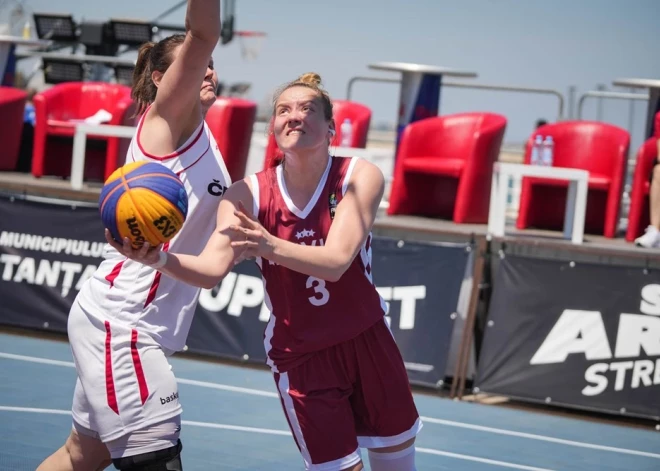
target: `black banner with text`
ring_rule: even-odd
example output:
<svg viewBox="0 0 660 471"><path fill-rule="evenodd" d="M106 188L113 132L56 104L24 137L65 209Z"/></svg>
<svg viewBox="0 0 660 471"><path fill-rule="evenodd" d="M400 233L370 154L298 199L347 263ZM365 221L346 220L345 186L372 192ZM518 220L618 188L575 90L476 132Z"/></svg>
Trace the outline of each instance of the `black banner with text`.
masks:
<svg viewBox="0 0 660 471"><path fill-rule="evenodd" d="M507 255L500 262L493 281L494 287L475 385L479 391L533 401L656 419L660 418L660 272L641 268L545 260Z"/></svg>
<svg viewBox="0 0 660 471"><path fill-rule="evenodd" d="M96 207L0 197L0 324L65 332L69 308L84 281L90 277L100 262L104 246L103 227ZM404 359L412 383L434 386L444 379L459 297L467 264L472 261L465 244L422 244L375 237L373 241L373 277L378 290L388 305L388 320ZM240 263L214 290L202 290L187 342L187 351L195 353L261 363L265 362L263 333L270 314L264 304L264 289L259 270L253 261Z"/></svg>
<svg viewBox="0 0 660 471"><path fill-rule="evenodd" d="M105 242L102 224L96 207L60 203L56 204L10 197L0 197L0 322L5 325L44 329L65 333L69 309L81 286L94 272L100 262Z"/></svg>

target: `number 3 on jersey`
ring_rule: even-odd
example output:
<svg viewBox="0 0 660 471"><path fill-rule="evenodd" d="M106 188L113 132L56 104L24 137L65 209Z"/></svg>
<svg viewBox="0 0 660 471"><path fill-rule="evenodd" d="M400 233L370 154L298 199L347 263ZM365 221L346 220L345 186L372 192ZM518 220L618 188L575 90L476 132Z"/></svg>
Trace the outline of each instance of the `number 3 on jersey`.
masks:
<svg viewBox="0 0 660 471"><path fill-rule="evenodd" d="M312 288L314 292L314 295L308 298L310 303L315 306L321 306L325 304L329 301L330 294L326 287L326 283L325 280L320 279L310 276L306 282L306 288L308 289Z"/></svg>

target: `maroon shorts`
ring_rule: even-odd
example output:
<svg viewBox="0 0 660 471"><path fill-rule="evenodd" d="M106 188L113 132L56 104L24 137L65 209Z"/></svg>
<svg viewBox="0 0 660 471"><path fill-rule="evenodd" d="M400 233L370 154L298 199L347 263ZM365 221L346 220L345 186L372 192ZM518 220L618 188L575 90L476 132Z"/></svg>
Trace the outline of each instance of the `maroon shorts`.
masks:
<svg viewBox="0 0 660 471"><path fill-rule="evenodd" d="M285 414L297 445L302 455L308 470L331 471L343 469L360 462L359 448L380 448L398 445L416 436L421 428L421 423L412 395L407 374L400 353L388 326L383 319L354 339L320 351L302 364L284 373L275 373L275 379Z"/></svg>

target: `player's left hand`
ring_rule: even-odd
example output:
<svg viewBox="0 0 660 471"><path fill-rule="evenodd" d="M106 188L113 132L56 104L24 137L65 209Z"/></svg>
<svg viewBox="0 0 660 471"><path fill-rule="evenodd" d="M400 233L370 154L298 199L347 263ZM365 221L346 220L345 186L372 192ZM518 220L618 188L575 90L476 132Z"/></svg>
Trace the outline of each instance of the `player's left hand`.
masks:
<svg viewBox="0 0 660 471"><path fill-rule="evenodd" d="M231 241L231 246L240 251L240 255L236 258L235 263L239 263L244 260L259 257L267 259L273 253L275 246L275 237L266 230L257 219L246 210L242 202L239 201L238 208L233 212L241 220L241 225L232 225L228 228L235 234L237 239L244 239Z"/></svg>

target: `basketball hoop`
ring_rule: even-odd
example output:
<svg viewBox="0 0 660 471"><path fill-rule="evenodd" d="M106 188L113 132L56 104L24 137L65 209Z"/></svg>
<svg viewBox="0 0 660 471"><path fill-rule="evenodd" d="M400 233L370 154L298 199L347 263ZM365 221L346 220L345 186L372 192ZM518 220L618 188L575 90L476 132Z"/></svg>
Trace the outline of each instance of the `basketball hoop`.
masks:
<svg viewBox="0 0 660 471"><path fill-rule="evenodd" d="M263 40L266 36L266 33L254 31L235 31L234 34L238 39L243 59L248 60L252 60L257 59L261 49Z"/></svg>

